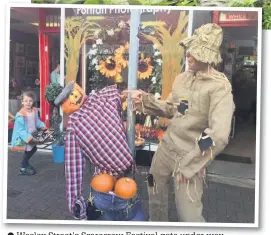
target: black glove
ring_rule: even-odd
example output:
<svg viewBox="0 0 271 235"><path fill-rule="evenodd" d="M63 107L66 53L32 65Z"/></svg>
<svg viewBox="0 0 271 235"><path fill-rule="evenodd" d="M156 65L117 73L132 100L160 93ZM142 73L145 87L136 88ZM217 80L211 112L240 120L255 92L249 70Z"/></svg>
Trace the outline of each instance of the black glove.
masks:
<svg viewBox="0 0 271 235"><path fill-rule="evenodd" d="M152 174L148 174L147 176L148 186L150 187L154 187L155 185L155 183L154 178Z"/></svg>
<svg viewBox="0 0 271 235"><path fill-rule="evenodd" d="M73 213L75 218L78 219L80 219L80 215L81 209L79 204L77 202L74 207L74 213Z"/></svg>
<svg viewBox="0 0 271 235"><path fill-rule="evenodd" d="M87 209L86 207L87 220L98 220L102 214L100 210L97 210L97 208L89 202L88 201Z"/></svg>
<svg viewBox="0 0 271 235"><path fill-rule="evenodd" d="M201 152L203 152L207 150L211 147L213 146L213 141L207 134L203 132L201 137L198 141L199 149L200 147Z"/></svg>
<svg viewBox="0 0 271 235"><path fill-rule="evenodd" d="M185 114L188 109L188 101L186 100L181 100L180 104L178 106L178 112L179 112L184 115L185 115Z"/></svg>

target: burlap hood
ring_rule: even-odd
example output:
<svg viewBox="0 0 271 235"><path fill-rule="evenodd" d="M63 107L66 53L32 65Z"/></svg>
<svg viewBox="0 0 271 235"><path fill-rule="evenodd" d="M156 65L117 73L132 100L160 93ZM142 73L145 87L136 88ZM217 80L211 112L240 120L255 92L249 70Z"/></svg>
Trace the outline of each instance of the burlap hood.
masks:
<svg viewBox="0 0 271 235"><path fill-rule="evenodd" d="M190 37L187 38L183 40L180 44L186 48L187 52L189 52L191 56L192 56L198 61L210 64L212 64L216 65L222 62L222 60L220 52L220 47L223 40L223 33L222 29L218 25L210 23L206 24L195 30L194 34Z"/></svg>

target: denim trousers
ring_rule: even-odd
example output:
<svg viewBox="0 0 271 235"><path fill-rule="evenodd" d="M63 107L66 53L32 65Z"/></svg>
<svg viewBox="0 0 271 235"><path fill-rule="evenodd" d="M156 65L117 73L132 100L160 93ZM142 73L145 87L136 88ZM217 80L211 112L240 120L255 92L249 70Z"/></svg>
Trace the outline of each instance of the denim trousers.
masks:
<svg viewBox="0 0 271 235"><path fill-rule="evenodd" d="M93 203L96 208L102 212L102 214L99 219L100 220L111 221L145 221L145 217L141 207L141 203L139 199L137 198L128 199L124 199L112 194L107 193L99 192L93 189L91 189L91 195L93 198Z"/></svg>

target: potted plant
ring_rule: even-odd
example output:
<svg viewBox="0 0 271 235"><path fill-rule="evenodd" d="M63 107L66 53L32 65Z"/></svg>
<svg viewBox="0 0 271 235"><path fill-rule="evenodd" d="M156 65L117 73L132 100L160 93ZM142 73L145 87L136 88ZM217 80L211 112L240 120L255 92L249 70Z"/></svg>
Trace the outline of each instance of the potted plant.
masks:
<svg viewBox="0 0 271 235"><path fill-rule="evenodd" d="M45 97L48 103L49 102L53 107L53 114L51 118L51 124L53 128L54 131L53 136L54 140L52 144L53 157L53 161L57 163L59 163L64 162L65 134L66 133L60 130L60 125L62 121L62 117L59 113L59 107L54 104L54 101L56 98L61 92L63 88L63 87L58 84L54 83L50 83L52 84L47 85L45 89Z"/></svg>

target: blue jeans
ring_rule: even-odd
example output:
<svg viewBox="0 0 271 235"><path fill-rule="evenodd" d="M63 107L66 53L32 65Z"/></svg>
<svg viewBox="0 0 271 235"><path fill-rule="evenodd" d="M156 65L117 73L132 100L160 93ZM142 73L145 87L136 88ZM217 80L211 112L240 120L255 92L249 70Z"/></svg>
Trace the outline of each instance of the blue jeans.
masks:
<svg viewBox="0 0 271 235"><path fill-rule="evenodd" d="M141 208L141 202L137 198L129 199L124 199L112 194L104 193L96 191L93 189L91 189L92 197L94 198L93 201L94 204L97 209L102 211L102 214L99 220L112 221L145 221L145 217L143 212Z"/></svg>

